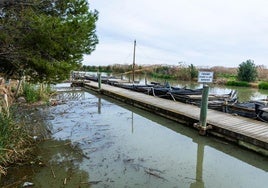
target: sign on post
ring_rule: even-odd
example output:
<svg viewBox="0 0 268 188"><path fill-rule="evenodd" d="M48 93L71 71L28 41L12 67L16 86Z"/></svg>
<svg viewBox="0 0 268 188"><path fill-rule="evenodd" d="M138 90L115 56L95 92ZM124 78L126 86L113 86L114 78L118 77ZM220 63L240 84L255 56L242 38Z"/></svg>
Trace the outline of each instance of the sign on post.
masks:
<svg viewBox="0 0 268 188"><path fill-rule="evenodd" d="M212 83L213 81L213 72L203 72L199 71L198 76L198 82L205 83Z"/></svg>

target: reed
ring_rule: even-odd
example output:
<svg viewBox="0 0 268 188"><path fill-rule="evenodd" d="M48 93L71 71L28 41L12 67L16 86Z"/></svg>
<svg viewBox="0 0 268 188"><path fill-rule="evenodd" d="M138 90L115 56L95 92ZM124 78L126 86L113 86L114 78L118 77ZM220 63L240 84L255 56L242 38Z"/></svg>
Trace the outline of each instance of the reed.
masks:
<svg viewBox="0 0 268 188"><path fill-rule="evenodd" d="M27 155L26 154L31 148L31 144L33 140L28 134L24 127L24 125L15 121L14 113L10 112L7 113L6 111L2 110L0 114L0 174L6 174L6 168L8 165L13 164L17 161L23 161Z"/></svg>

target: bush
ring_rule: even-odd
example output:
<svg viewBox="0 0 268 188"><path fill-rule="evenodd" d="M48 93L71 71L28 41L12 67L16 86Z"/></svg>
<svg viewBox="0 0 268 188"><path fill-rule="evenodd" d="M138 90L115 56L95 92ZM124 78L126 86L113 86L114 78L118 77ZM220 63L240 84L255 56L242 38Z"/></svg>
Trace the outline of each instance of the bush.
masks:
<svg viewBox="0 0 268 188"><path fill-rule="evenodd" d="M258 84L258 88L261 89L266 89L267 91L268 87L268 82L262 82Z"/></svg>
<svg viewBox="0 0 268 188"><path fill-rule="evenodd" d="M255 81L258 75L257 71L257 67L255 65L253 60L247 60L247 61L240 64L238 69L238 73L237 77L239 81L243 81L250 82Z"/></svg>
<svg viewBox="0 0 268 188"><path fill-rule="evenodd" d="M248 82L242 81L227 81L226 85L231 86L247 87L250 87L250 84Z"/></svg>

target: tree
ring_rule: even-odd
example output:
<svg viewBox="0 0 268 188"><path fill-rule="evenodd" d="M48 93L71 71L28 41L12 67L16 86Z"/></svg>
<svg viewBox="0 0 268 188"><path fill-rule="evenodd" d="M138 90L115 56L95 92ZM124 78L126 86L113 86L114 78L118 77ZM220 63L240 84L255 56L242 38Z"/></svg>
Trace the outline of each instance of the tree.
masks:
<svg viewBox="0 0 268 188"><path fill-rule="evenodd" d="M43 82L59 81L65 79L71 70L80 67L84 54L89 54L94 51L98 40L96 34L96 22L98 18L98 11L89 11L89 6L86 0L14 0L12 1L5 1L5 3L0 5L0 72L4 72L8 76L26 75L34 81Z"/></svg>
<svg viewBox="0 0 268 188"><path fill-rule="evenodd" d="M239 81L243 81L250 82L255 81L258 75L257 72L257 67L255 65L253 60L247 60L246 62L242 62L239 66L238 71L238 76L237 76Z"/></svg>

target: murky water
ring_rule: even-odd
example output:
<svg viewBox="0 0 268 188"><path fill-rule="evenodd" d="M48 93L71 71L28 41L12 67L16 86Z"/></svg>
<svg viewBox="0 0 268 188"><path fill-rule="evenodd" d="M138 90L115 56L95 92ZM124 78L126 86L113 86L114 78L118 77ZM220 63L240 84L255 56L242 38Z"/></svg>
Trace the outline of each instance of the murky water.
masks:
<svg viewBox="0 0 268 188"><path fill-rule="evenodd" d="M64 92L59 96L63 104L41 110L46 116L47 123L51 128L52 138L40 145L39 166L34 165L28 169L11 177L20 181L20 185L27 180L34 183L36 187L94 187L159 187L200 188L204 187L211 188L238 188L260 188L267 187L268 171L268 158L243 149L212 137L202 137L198 135L197 131L174 122L119 102L97 95L82 91Z"/></svg>

